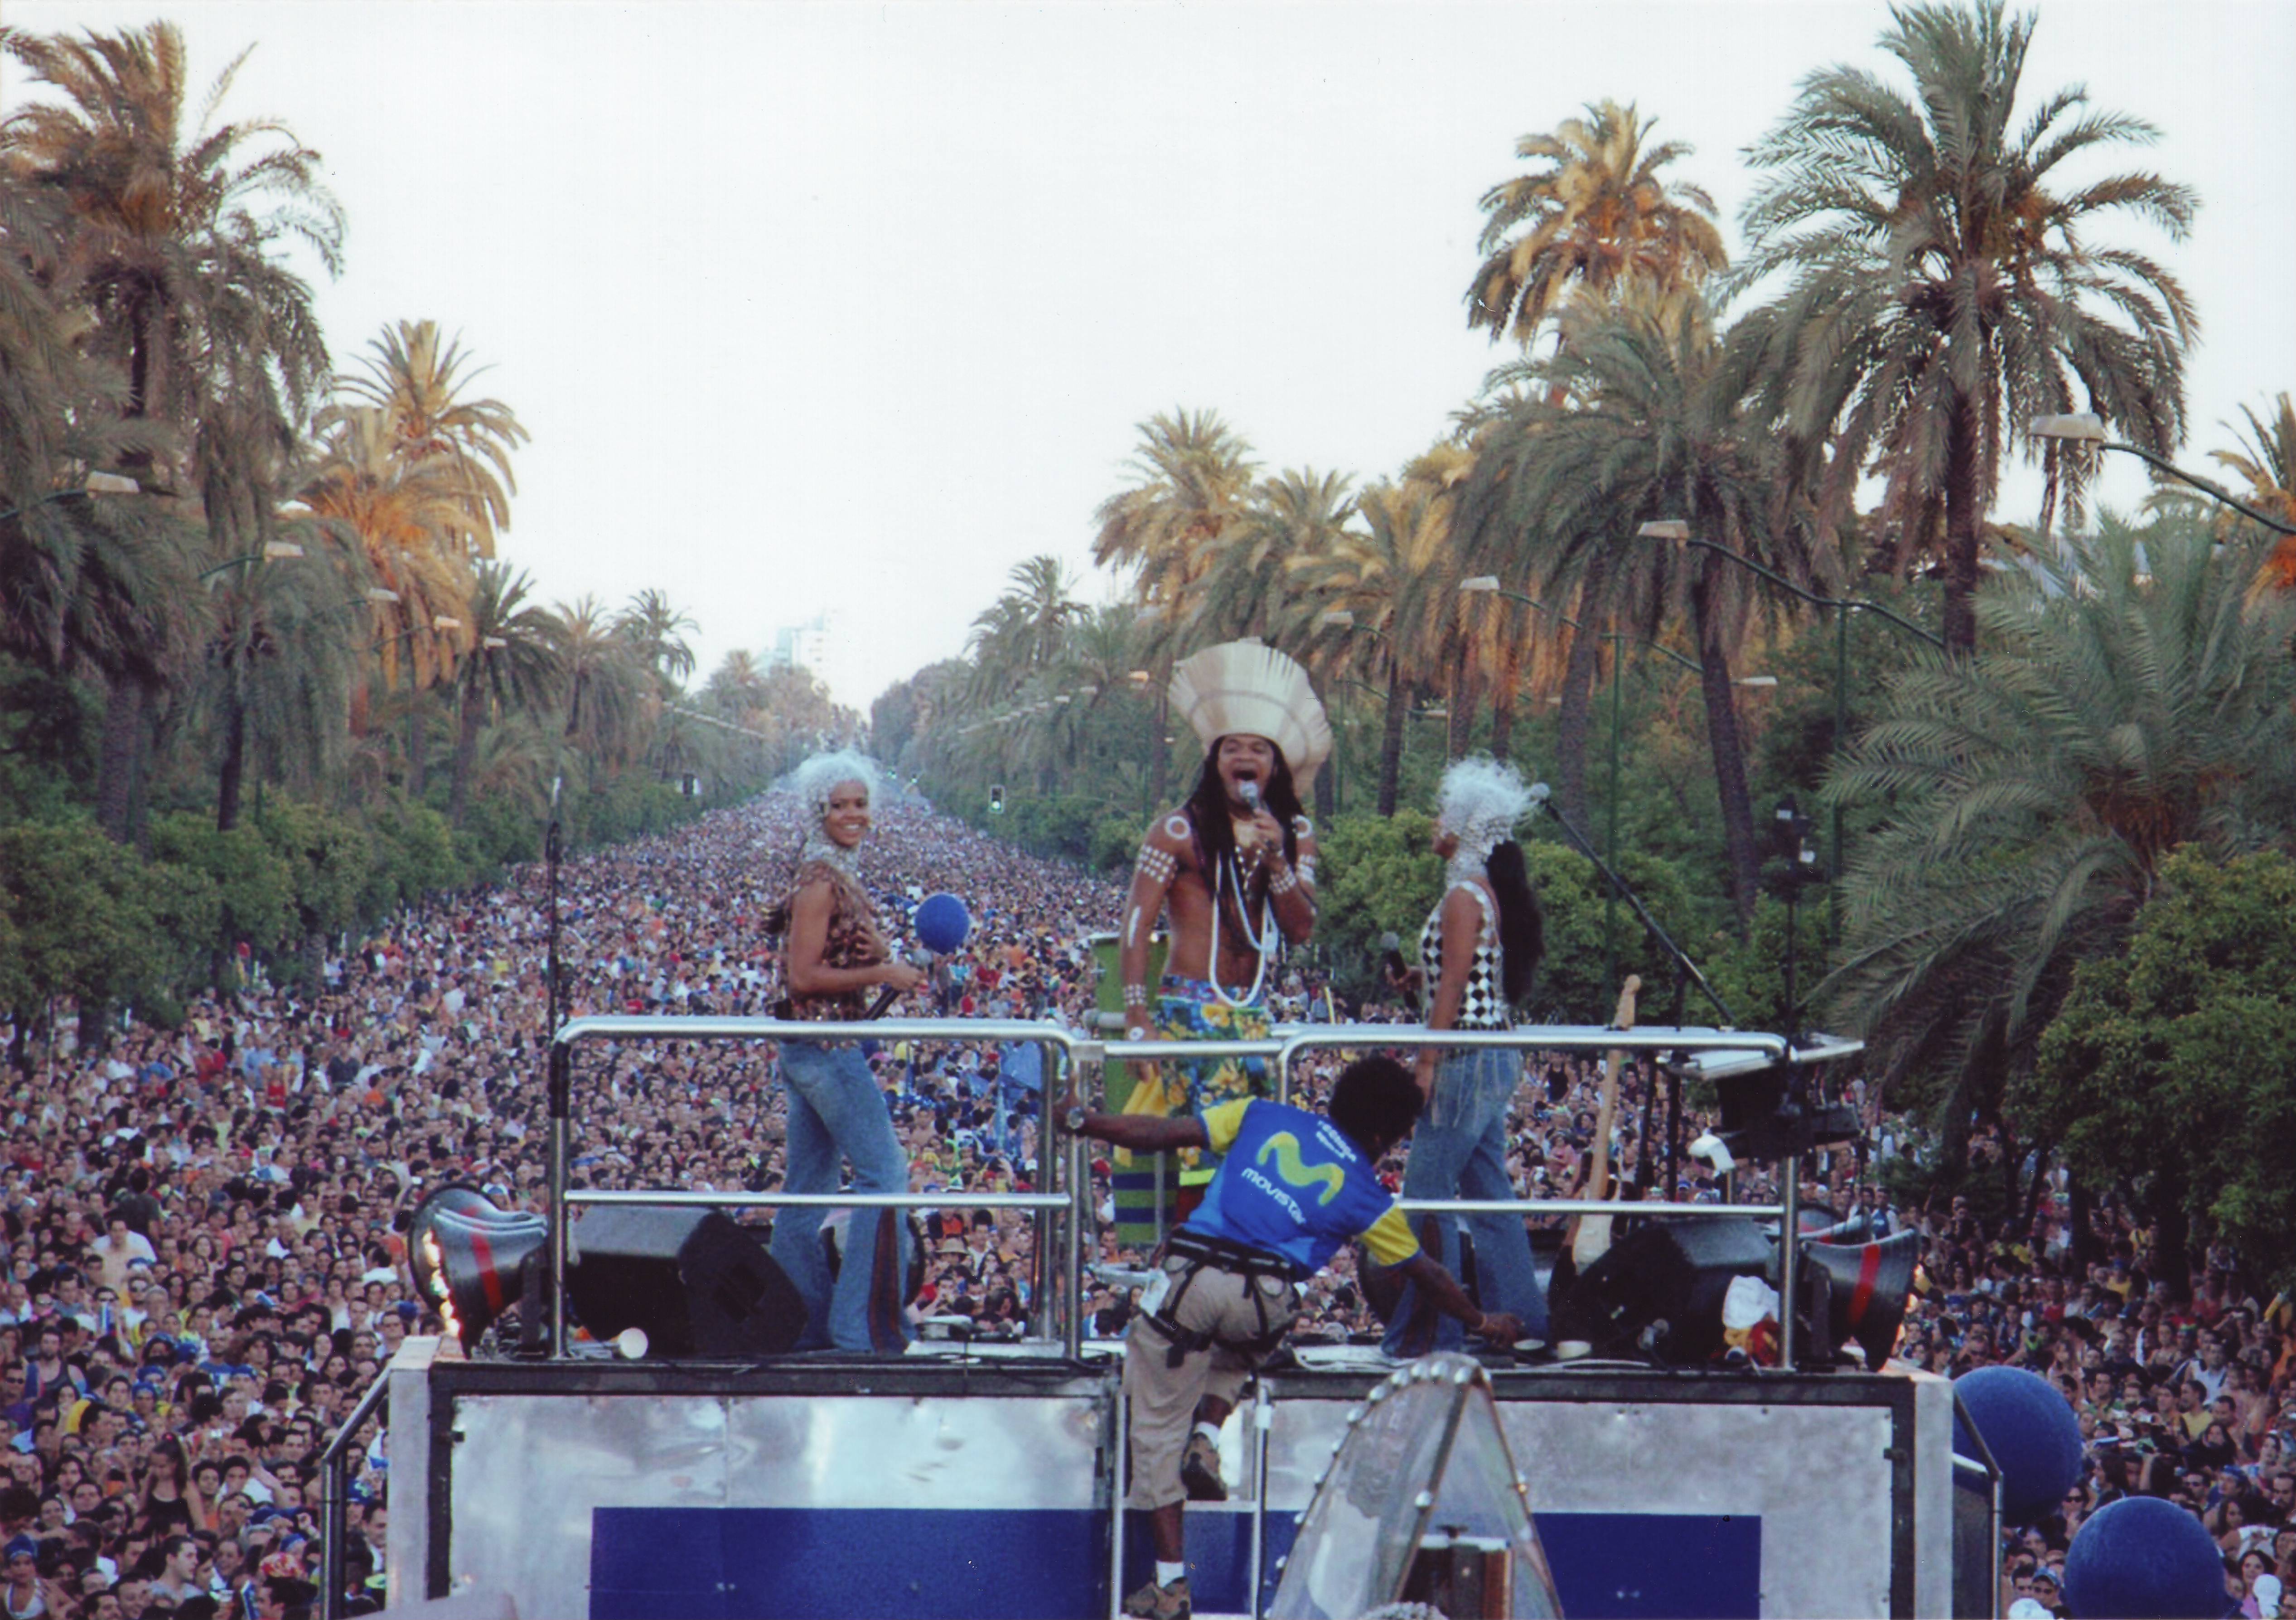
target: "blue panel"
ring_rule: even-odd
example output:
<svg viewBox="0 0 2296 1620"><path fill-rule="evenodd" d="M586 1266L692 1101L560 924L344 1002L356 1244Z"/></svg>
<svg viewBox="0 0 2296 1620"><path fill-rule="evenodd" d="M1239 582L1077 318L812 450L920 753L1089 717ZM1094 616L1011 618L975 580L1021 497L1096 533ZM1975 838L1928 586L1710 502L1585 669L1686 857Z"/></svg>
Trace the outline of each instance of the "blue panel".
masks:
<svg viewBox="0 0 2296 1620"><path fill-rule="evenodd" d="M1563 1612L1574 1620L1751 1620L1760 1614L1761 1523L1755 1516L1661 1514L1636 1515L1540 1512L1535 1515L1537 1529L1554 1575Z"/></svg>
<svg viewBox="0 0 2296 1620"><path fill-rule="evenodd" d="M592 1517L592 1620L636 1620L641 1615L706 1615L713 1620L1061 1620L1105 1610L1103 1515L1086 1510L953 1511L801 1509L597 1509ZM690 1550L710 1541L724 1583L722 1597L698 1576L664 1608L656 1600L684 1574L665 1568L674 1549Z"/></svg>
<svg viewBox="0 0 2296 1620"><path fill-rule="evenodd" d="M590 1599L589 1620L730 1620L724 1595L717 1591L620 1590L594 1589Z"/></svg>
<svg viewBox="0 0 2296 1620"><path fill-rule="evenodd" d="M724 1530L715 1511L601 1508L593 1511L591 1548L591 1585L594 1591L612 1591L718 1594L726 1581ZM603 1613L593 1600L593 1616Z"/></svg>

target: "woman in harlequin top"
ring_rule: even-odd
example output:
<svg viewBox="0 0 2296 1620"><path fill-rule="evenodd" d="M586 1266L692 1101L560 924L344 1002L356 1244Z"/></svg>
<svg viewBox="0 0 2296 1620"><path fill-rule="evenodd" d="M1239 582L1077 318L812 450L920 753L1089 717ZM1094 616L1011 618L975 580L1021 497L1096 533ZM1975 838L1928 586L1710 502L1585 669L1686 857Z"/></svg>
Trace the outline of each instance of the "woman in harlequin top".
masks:
<svg viewBox="0 0 2296 1620"><path fill-rule="evenodd" d="M1447 862L1445 889L1419 937L1426 1028L1500 1031L1512 1027L1511 1007L1527 994L1543 948L1543 919L1511 830L1531 803L1529 791L1511 765L1479 757L1455 762L1442 780L1433 847ZM1508 1111L1523 1076L1523 1053L1506 1048L1422 1049L1417 1052L1415 1077L1428 1105L1413 1142L1404 1188L1406 1198L1501 1200L1518 1197L1507 1167ZM1533 1337L1545 1337L1547 1310L1521 1216L1491 1213L1464 1218L1474 1240L1475 1273L1485 1302L1522 1318ZM1418 1290L1406 1285L1390 1321L1383 1345L1390 1355L1409 1356L1459 1346L1458 1327L1439 1316ZM1422 1216L1419 1239L1454 1273L1460 1268L1458 1217Z"/></svg>

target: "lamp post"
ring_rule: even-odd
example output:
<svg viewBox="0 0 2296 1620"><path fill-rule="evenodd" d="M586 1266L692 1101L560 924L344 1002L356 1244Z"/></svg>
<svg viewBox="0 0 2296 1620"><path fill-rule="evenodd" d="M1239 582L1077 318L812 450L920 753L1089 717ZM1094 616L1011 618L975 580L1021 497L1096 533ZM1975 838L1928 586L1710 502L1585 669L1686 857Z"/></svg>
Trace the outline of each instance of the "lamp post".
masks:
<svg viewBox="0 0 2296 1620"><path fill-rule="evenodd" d="M1874 614L1942 651L1947 649L1943 638L1882 605L1862 598L1835 598L1811 592L1759 562L1714 541L1693 535L1686 520L1674 519L1649 521L1639 526L1638 537L1702 548L1752 571L1777 587L1814 606L1833 610L1836 616L1835 725L1833 747L1837 752L1843 747L1847 725L1848 621L1851 611ZM1837 802L1831 814L1829 874L1829 937L1839 937L1840 881L1842 867L1842 809Z"/></svg>
<svg viewBox="0 0 2296 1620"><path fill-rule="evenodd" d="M2028 430L2031 437L2064 443L2093 444L2102 450L2120 452L2136 456L2160 471L2205 494L2218 503L2283 536L2296 536L2296 526L2270 516L2238 500L2212 481L2183 470L2159 454L2137 446L2107 438L2103 417L2090 413L2039 415L2030 420Z"/></svg>

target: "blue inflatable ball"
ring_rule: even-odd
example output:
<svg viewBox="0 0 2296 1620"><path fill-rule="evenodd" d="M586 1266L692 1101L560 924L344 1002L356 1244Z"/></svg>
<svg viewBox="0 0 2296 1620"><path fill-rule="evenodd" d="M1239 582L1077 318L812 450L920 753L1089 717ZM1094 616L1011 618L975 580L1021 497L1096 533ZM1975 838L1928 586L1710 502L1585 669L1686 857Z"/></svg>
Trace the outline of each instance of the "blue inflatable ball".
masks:
<svg viewBox="0 0 2296 1620"><path fill-rule="evenodd" d="M2005 1522L2020 1526L2036 1523L2055 1511L2081 1471L2083 1444L2077 1417L2062 1394L2038 1375L2019 1368L1996 1366L1976 1369L1955 1380L1954 1391L2001 1471L2002 1513ZM1973 1458L1978 1455L1958 1413L1954 1432L1956 1451Z"/></svg>
<svg viewBox="0 0 2296 1620"><path fill-rule="evenodd" d="M941 892L926 896L917 906L913 915L913 927L920 945L936 954L943 954L960 949L969 935L972 919L963 901L952 894Z"/></svg>
<svg viewBox="0 0 2296 1620"><path fill-rule="evenodd" d="M2231 1609L2221 1551L2192 1511L2155 1497L2127 1497L2112 1502L2087 1519L2072 1540L2066 1559L2063 1594L2067 1608L2080 1620L2212 1620Z"/></svg>

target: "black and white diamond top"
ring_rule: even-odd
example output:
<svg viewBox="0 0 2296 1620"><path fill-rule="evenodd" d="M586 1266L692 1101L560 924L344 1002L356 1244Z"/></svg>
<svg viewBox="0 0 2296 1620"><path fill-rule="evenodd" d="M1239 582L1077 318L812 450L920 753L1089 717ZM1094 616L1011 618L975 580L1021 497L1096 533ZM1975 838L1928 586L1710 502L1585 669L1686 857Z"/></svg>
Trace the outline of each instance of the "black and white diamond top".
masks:
<svg viewBox="0 0 2296 1620"><path fill-rule="evenodd" d="M1503 987L1502 956L1495 904L1488 892L1479 883L1463 880L1453 882L1451 888L1466 888L1473 894L1481 911L1481 924L1455 1027L1464 1029L1505 1029L1513 1026ZM1447 890L1424 923L1419 943L1427 1000L1431 1008L1442 973L1442 910L1450 891Z"/></svg>

